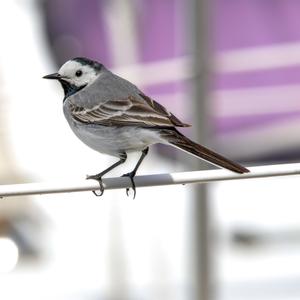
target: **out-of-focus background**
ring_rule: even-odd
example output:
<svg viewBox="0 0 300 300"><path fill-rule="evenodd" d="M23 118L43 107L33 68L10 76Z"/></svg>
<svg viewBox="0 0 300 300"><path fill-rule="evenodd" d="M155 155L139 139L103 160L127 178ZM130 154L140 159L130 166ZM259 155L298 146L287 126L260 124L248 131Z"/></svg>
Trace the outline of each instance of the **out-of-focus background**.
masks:
<svg viewBox="0 0 300 300"><path fill-rule="evenodd" d="M42 80L42 76L57 71L61 64L72 57L83 56L98 60L118 74L134 82L146 93L167 107L182 120L195 126L184 131L187 135L236 161L249 165L294 162L300 159L300 2L296 0L189 0L2 0L0 4L0 129L0 172L1 184L81 179L107 167L114 159L97 153L83 145L70 131L62 113L62 90L57 83ZM141 299L162 300L235 300L300 299L300 211L298 178L252 180L195 186L140 188L134 201L122 191L106 191L101 199L88 192L56 195L0 199L0 299L63 300ZM194 170L210 166L169 147L153 146L139 173L147 174ZM130 171L138 156L133 154L127 163L110 174L116 176Z"/></svg>

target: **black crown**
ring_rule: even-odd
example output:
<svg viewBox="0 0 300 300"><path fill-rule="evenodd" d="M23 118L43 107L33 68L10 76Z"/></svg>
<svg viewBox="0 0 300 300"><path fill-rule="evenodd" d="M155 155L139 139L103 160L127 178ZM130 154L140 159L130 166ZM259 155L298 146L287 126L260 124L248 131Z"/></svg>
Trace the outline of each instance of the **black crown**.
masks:
<svg viewBox="0 0 300 300"><path fill-rule="evenodd" d="M88 65L95 69L95 70L100 71L103 65L99 63L96 61L83 57L75 57L77 58L73 58L72 60L77 62L81 64L82 65Z"/></svg>

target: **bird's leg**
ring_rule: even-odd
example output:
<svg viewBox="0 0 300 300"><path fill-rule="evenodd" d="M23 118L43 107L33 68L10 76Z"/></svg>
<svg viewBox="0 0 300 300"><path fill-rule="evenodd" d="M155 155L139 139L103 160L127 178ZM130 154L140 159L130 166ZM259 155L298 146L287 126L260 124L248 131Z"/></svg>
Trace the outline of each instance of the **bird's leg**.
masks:
<svg viewBox="0 0 300 300"><path fill-rule="evenodd" d="M127 157L126 153L125 152L121 154L120 159L120 160L109 167L103 171L97 174L93 175L89 175L85 178L88 179L92 179L98 181L100 186L100 194L97 194L96 191L93 191L93 193L97 196L102 196L103 192L104 194L104 189L102 181L102 176L103 176L110 171L121 164L122 164L126 161Z"/></svg>
<svg viewBox="0 0 300 300"><path fill-rule="evenodd" d="M147 146L142 152L142 154L137 163L133 171L129 173L121 175L123 176L121 177L129 177L131 181L133 192L134 190L134 194L133 199L135 198L136 194L136 189L135 185L134 178L139 167L144 159L148 153L149 148ZM129 193L129 188L126 188L126 193L128 197Z"/></svg>

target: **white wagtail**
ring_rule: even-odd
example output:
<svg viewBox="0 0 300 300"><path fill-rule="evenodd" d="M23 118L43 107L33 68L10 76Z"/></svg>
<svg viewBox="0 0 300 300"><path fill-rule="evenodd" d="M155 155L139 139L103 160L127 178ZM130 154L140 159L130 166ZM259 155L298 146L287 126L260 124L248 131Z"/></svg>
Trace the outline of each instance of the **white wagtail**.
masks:
<svg viewBox="0 0 300 300"><path fill-rule="evenodd" d="M104 190L101 177L119 165L125 162L128 152L141 151L141 156L132 172L122 175L130 178L135 197L135 188L134 177L140 165L147 154L149 145L158 143L169 144L216 165L238 173L245 173L250 171L246 168L192 141L178 131L175 127L188 127L189 125L181 121L161 105L146 95L130 82L112 73L101 64L87 58L79 57L68 61L59 69L58 73L50 74L43 77L47 79L57 79L61 84L64 91L63 112L72 130L80 140L93 149L99 152L118 157L120 160L96 175L87 176L87 179L93 179L99 181L102 196Z"/></svg>

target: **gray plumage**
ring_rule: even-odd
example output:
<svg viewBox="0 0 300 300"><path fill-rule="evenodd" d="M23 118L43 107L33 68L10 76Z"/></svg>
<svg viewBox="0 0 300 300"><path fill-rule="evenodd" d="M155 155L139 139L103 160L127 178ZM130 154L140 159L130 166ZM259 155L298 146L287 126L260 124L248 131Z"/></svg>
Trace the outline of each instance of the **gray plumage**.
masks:
<svg viewBox="0 0 300 300"><path fill-rule="evenodd" d="M97 62L84 58L76 58L67 62L60 68L59 72L45 76L45 78L59 80L64 89L65 95L63 106L65 116L71 128L78 138L94 150L107 154L119 157L120 161L104 171L88 178L96 179L100 182L103 175L126 160L126 153L133 151L142 151L142 155L134 171L125 175L130 177L134 188L133 178L141 162L147 153L148 146L157 143L170 144L196 156L222 167L238 173L250 172L246 168L192 141L177 131L176 127L186 127L191 125L182 122L160 104L147 96L134 85L128 81L114 74Z"/></svg>

